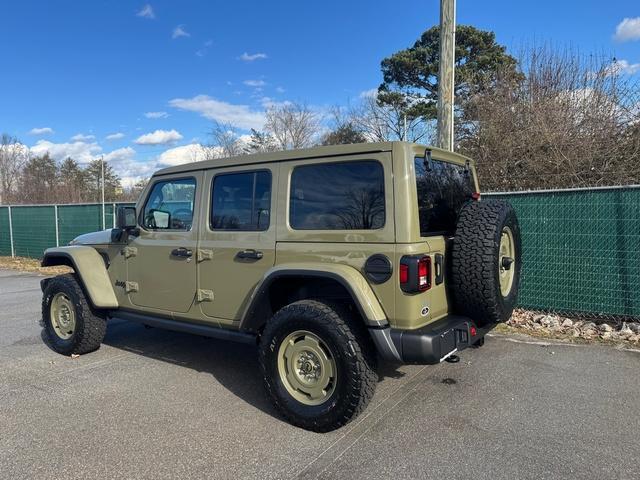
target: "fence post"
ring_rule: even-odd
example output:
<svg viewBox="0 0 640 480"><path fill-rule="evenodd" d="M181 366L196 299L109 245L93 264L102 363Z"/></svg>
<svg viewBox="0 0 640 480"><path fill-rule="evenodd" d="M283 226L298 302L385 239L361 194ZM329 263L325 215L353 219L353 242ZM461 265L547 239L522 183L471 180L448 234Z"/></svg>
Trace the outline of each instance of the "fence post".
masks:
<svg viewBox="0 0 640 480"><path fill-rule="evenodd" d="M9 226L10 241L11 251L11 256L15 258L14 238L13 234L12 217L12 210L11 206L8 206Z"/></svg>
<svg viewBox="0 0 640 480"><path fill-rule="evenodd" d="M112 218L113 228L116 228L116 203L113 203L112 208Z"/></svg>
<svg viewBox="0 0 640 480"><path fill-rule="evenodd" d="M54 205L55 223L55 229L56 247L59 247L59 223L58 208L58 204Z"/></svg>

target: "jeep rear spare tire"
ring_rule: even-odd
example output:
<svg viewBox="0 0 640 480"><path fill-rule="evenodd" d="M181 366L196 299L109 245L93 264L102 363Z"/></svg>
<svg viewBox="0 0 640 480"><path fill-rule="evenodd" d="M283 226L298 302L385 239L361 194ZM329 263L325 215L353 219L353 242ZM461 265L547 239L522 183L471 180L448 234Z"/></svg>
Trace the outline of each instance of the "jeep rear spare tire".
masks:
<svg viewBox="0 0 640 480"><path fill-rule="evenodd" d="M375 357L369 338L361 325L356 322L346 307L313 300L301 300L283 307L268 322L260 339L259 356L266 390L275 406L291 424L320 433L333 430L347 423L365 409L374 392L377 376L374 369Z"/></svg>
<svg viewBox="0 0 640 480"><path fill-rule="evenodd" d="M512 206L504 201L489 200L469 202L461 210L456 228L452 251L451 272L451 289L455 312L472 318L478 325L482 326L505 321L509 319L515 306L519 285L521 262L521 242L518 221Z"/></svg>

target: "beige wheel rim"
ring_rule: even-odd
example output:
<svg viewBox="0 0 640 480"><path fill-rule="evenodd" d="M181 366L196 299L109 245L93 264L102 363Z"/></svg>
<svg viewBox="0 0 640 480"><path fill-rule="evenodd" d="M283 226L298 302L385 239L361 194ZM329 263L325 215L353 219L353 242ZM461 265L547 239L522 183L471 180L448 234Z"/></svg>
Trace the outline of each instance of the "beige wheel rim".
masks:
<svg viewBox="0 0 640 480"><path fill-rule="evenodd" d="M504 227L501 234L501 238L499 250L499 258L498 269L501 293L503 297L507 297L512 289L516 269L515 260L515 245L512 230L508 227Z"/></svg>
<svg viewBox="0 0 640 480"><path fill-rule="evenodd" d="M57 336L65 340L70 338L74 334L76 323L76 319L75 310L73 304L67 295L61 292L54 295L50 305L50 318L53 329Z"/></svg>
<svg viewBox="0 0 640 480"><path fill-rule="evenodd" d="M301 403L312 406L322 404L330 398L336 387L337 370L334 355L323 340L312 332L302 330L294 332L287 336L281 344L278 351L278 370L281 381L291 396Z"/></svg>

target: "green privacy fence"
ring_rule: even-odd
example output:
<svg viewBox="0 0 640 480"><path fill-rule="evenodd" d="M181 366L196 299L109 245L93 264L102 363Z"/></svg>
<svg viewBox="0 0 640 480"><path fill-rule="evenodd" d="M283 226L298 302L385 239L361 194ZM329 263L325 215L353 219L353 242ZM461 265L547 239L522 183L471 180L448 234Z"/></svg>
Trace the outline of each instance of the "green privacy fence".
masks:
<svg viewBox="0 0 640 480"><path fill-rule="evenodd" d="M7 256L11 255L36 258L40 258L46 248L68 244L70 240L81 234L113 227L115 220L114 212L119 205L134 205L130 203L110 203L104 205L104 223L103 221L103 204L32 205L22 206L0 206L0 256Z"/></svg>
<svg viewBox="0 0 640 480"><path fill-rule="evenodd" d="M483 198L499 198L509 201L516 209L521 227L523 246L522 280L519 302L522 307L534 309L610 316L640 317L640 187L616 187L609 188L485 194ZM13 230L13 249L15 255L39 258L49 246L64 245L79 234L102 229L102 205L98 204L75 205L11 206L11 223L9 219L9 207L0 207L0 255L12 255L10 231ZM106 204L105 209L105 227L113 226L115 204Z"/></svg>
<svg viewBox="0 0 640 480"><path fill-rule="evenodd" d="M494 194L484 196L508 200L516 210L521 228L523 247L521 290L518 303L526 308L590 314L640 317L640 188L634 187L564 190Z"/></svg>

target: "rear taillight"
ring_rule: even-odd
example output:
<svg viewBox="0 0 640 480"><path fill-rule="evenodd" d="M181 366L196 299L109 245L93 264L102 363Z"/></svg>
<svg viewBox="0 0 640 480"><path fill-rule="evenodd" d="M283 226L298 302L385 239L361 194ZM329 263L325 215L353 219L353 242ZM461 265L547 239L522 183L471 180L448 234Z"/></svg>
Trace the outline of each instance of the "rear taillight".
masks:
<svg viewBox="0 0 640 480"><path fill-rule="evenodd" d="M400 282L401 284L405 284L408 282L409 274L409 269L408 265L404 264L400 264L400 270L399 274Z"/></svg>
<svg viewBox="0 0 640 480"><path fill-rule="evenodd" d="M416 293L428 290L431 286L431 259L429 256L417 255L403 256L400 261L399 278L401 289L407 293Z"/></svg>
<svg viewBox="0 0 640 480"><path fill-rule="evenodd" d="M431 285L430 276L431 264L430 257L426 256L421 258L418 262L418 289L421 291L427 290Z"/></svg>

